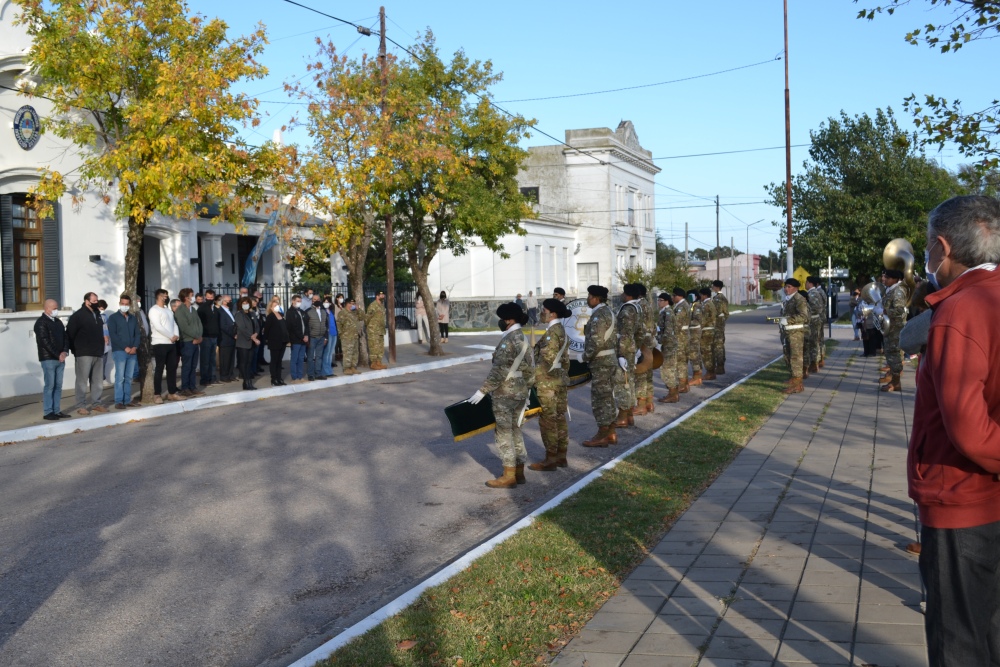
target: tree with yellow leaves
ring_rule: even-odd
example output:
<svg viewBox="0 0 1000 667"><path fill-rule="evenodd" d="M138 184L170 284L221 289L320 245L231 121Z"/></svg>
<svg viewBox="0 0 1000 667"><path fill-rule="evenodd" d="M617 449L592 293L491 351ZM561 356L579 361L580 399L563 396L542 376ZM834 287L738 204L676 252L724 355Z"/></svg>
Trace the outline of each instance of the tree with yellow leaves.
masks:
<svg viewBox="0 0 1000 667"><path fill-rule="evenodd" d="M46 169L33 192L40 214L48 214L54 201L72 187L74 204L80 204L86 193L97 194L128 227L124 282L126 292L135 295L144 228L157 213L168 218L191 218L213 207L217 219L241 224L246 207L264 204L265 189L282 170L283 154L274 144L255 149L238 141L239 128L258 124L257 100L232 90L234 83L262 78L267 70L256 61L266 43L263 25L248 36L230 38L224 22L191 14L184 0L19 0L20 18L33 42L27 57L38 84L22 92L51 99L55 111L44 129L78 146L83 165L70 175ZM145 374L150 352L144 343L140 351L140 368L145 377L143 399L152 398L151 374Z"/></svg>

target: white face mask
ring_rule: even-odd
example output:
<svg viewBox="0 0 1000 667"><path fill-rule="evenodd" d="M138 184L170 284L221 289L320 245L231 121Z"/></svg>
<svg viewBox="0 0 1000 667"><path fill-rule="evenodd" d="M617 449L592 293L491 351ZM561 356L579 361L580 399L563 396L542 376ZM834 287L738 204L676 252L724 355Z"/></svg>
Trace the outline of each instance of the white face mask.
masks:
<svg viewBox="0 0 1000 667"><path fill-rule="evenodd" d="M932 271L929 266L931 249L938 240L936 237L928 246L925 252L925 270L927 277L927 279L936 290L941 288L936 275L936 270ZM937 268L940 269L940 261Z"/></svg>
<svg viewBox="0 0 1000 667"><path fill-rule="evenodd" d="M249 311L250 309L250 305L248 304L243 304L242 309L245 311Z"/></svg>
<svg viewBox="0 0 1000 667"><path fill-rule="evenodd" d="M342 305L344 301L343 298L338 298L337 301L338 304Z"/></svg>
<svg viewBox="0 0 1000 667"><path fill-rule="evenodd" d="M130 308L130 306L126 304L121 304L119 307L119 311L123 313L125 313L129 312Z"/></svg>
<svg viewBox="0 0 1000 667"><path fill-rule="evenodd" d="M326 301L322 304L327 308L329 308L331 306L331 302L327 301Z"/></svg>

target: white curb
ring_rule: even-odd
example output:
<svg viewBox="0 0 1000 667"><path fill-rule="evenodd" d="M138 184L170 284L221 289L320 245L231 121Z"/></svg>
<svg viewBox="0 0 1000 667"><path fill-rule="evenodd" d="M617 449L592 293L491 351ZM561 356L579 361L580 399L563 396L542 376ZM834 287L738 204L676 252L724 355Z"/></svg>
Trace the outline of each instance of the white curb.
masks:
<svg viewBox="0 0 1000 667"><path fill-rule="evenodd" d="M80 431L86 431L153 418L255 401L268 398L308 392L322 389L440 369L462 364L490 360L493 353L480 353L471 355L419 364L397 367L350 376L338 376L332 379L310 382L306 384L267 388L256 391L235 391L214 396L207 396L122 411L114 411L103 415L80 419L67 420L0 432L0 443L6 444L69 434Z"/></svg>
<svg viewBox="0 0 1000 667"><path fill-rule="evenodd" d="M784 358L779 356L743 378L705 399L647 438L586 475L553 498L508 528L473 549L425 580L357 623L351 626L313 651L293 663L288 667L310 667L327 658L347 643L400 612L417 600L426 589L443 583L469 566L476 560L533 523L537 516L557 506L614 467L628 456L651 443L733 389L749 380L765 368Z"/></svg>

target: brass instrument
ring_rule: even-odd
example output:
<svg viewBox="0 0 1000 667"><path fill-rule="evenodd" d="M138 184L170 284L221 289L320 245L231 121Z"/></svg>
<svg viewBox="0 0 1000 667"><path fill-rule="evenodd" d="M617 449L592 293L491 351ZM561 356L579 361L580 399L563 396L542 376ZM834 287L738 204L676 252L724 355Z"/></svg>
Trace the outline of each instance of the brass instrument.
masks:
<svg viewBox="0 0 1000 667"><path fill-rule="evenodd" d="M883 254L883 263L886 269L899 269L904 275L903 281L906 285L911 296L916 286L913 269L915 259L913 247L908 240L901 238L897 238L890 241L885 247Z"/></svg>
<svg viewBox="0 0 1000 667"><path fill-rule="evenodd" d="M859 302L856 312L858 318L863 321L867 319L870 315L874 315L874 323L875 327L879 332L883 332L883 311L882 307L883 289L882 285L875 281L872 281L864 286L861 291Z"/></svg>

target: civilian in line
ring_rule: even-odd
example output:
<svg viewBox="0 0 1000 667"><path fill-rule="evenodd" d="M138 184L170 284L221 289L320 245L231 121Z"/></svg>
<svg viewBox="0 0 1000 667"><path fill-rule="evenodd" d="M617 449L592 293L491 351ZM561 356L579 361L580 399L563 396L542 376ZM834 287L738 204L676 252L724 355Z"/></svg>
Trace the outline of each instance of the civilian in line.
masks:
<svg viewBox="0 0 1000 667"><path fill-rule="evenodd" d="M51 421L71 417L60 409L65 360L69 350L65 326L56 314L58 303L52 299L46 299L43 305L43 314L36 320L34 327L38 356L43 372L43 419Z"/></svg>
<svg viewBox="0 0 1000 667"><path fill-rule="evenodd" d="M104 322L98 311L98 297L94 292L88 292L85 296L82 306L70 317L67 329L69 348L76 358L75 365L76 378L75 391L77 414L85 417L92 410L98 412L108 412L101 402L103 388L103 352L107 341L104 335ZM89 400L88 397L88 380L89 382Z"/></svg>
<svg viewBox="0 0 1000 667"><path fill-rule="evenodd" d="M422 296L418 295L416 301L415 310L418 338L418 344L422 344L424 335L426 339L430 343L431 336L429 322L426 310Z"/></svg>
<svg viewBox="0 0 1000 667"><path fill-rule="evenodd" d="M151 334L151 346L155 362L154 373L154 403L159 404L163 403L162 388L164 368L166 371L167 399L174 401L185 400L177 392L176 380L178 361L177 343L180 338L173 311L168 307L169 298L168 292L162 288L156 290L154 297L157 303L150 308L149 315ZM178 305L180 301L174 300Z"/></svg>
<svg viewBox="0 0 1000 667"><path fill-rule="evenodd" d="M205 393L199 389L196 372L203 332L201 321L196 311L196 306L194 302L194 291L190 288L182 288L179 294L181 303L174 313L182 344L181 356L182 374L179 394L187 398L195 396L201 396Z"/></svg>
<svg viewBox="0 0 1000 667"><path fill-rule="evenodd" d="M198 307L197 313L202 325L203 336L200 348L200 382L203 387L221 383L216 372L216 351L218 346L219 328L219 309L216 303L216 296L213 290L209 289L205 291L203 302Z"/></svg>
<svg viewBox="0 0 1000 667"><path fill-rule="evenodd" d="M114 369L114 364L111 353L112 349L111 347L107 323L111 313L107 313L108 304L104 299L98 299L98 310L104 324L103 331L105 339L104 353L102 359L103 387L111 387L112 370Z"/></svg>
<svg viewBox="0 0 1000 667"><path fill-rule="evenodd" d="M222 383L234 382L236 378L235 373L236 339L235 316L232 310L232 297L224 294L220 299L220 307L217 313L219 334L219 377Z"/></svg>
<svg viewBox="0 0 1000 667"><path fill-rule="evenodd" d="M108 327L111 343L112 354L115 366L115 408L121 410L131 407L140 407L141 404L132 400L131 385L137 363L137 353L141 341L137 317L131 314L131 298L127 293L120 296L118 311L108 316Z"/></svg>
<svg viewBox="0 0 1000 667"><path fill-rule="evenodd" d="M270 355L270 377L272 386L282 386L286 384L282 379L282 360L288 344L288 333L282 307L279 298L275 295L268 306L264 326L264 331Z"/></svg>
<svg viewBox="0 0 1000 667"><path fill-rule="evenodd" d="M322 358L322 372L325 377L333 377L333 367L335 367L334 358L338 334L335 314L332 301L330 295L326 295L323 302L323 306L327 313L327 321L328 325L326 342L324 346Z"/></svg>
<svg viewBox="0 0 1000 667"><path fill-rule="evenodd" d="M286 324L291 348L290 371L291 384L298 384L304 381L304 364L306 357L306 350L308 342L308 327L307 323L308 317L305 311L301 308L302 298L299 294L294 294L286 318Z"/></svg>
<svg viewBox="0 0 1000 667"><path fill-rule="evenodd" d="M308 379L312 381L327 378L323 374L322 364L323 352L327 339L329 326L328 321L328 314L318 297L314 297L312 309L308 310L306 323L309 337L307 359L308 371Z"/></svg>
<svg viewBox="0 0 1000 667"><path fill-rule="evenodd" d="M435 304L435 309L442 343L448 343L448 338L450 315L450 305L445 291L441 291L439 299Z"/></svg>
<svg viewBox="0 0 1000 667"><path fill-rule="evenodd" d="M255 390L254 381L254 376L251 371L253 362L256 358L256 351L255 347L259 342L259 320L252 311L253 307L252 299L247 296L240 300L239 308L235 316L236 334L237 332L236 346L240 370L243 378L243 390Z"/></svg>

